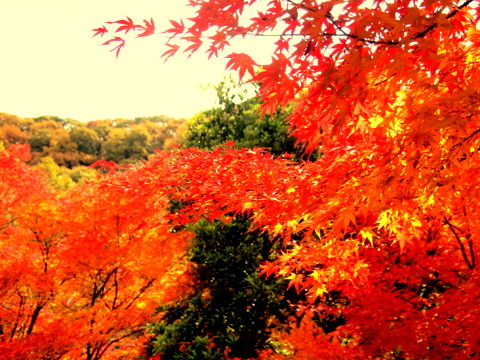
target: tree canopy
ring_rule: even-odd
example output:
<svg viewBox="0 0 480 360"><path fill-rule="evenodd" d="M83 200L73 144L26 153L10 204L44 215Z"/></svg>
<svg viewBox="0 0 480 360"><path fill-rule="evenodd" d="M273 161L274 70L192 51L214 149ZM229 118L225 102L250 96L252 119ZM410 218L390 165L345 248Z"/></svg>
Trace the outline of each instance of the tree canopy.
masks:
<svg viewBox="0 0 480 360"><path fill-rule="evenodd" d="M478 339L473 330L478 314L472 308L478 288L477 262L478 212L479 85L479 7L475 1L295 1L291 0L253 1L192 0L188 3L196 13L189 19L171 21L171 27L162 32L170 37L163 55L168 59L180 51L191 53L204 50L209 56L227 56L229 68L237 71L241 79L259 82L263 113L270 113L283 106L293 106L293 111L287 120L295 137L311 151L320 147L323 155L319 160L298 165L257 151L245 151L224 147L211 151L185 150L175 155L172 163L159 157L153 161L169 162L171 181L162 180L161 185L174 185L177 197L188 203L183 219L228 216L229 212L249 214L259 228L283 239L290 246L275 262L263 265L265 273L286 277L297 290L307 289L313 304L320 298L323 305L312 305L311 310L319 314L342 312L346 322L327 337L317 337L315 341L337 338L337 353L330 352L330 358L342 357L345 351L354 351L346 357L469 358L478 354ZM137 22L127 18L94 30L96 35L108 36L115 31L115 40L107 39L105 45L115 44L117 57L130 36L154 34L153 21ZM276 46L269 63L257 64L253 54L227 52L230 39L250 36L268 36ZM328 295L339 291L348 300L337 306L328 306Z"/></svg>
<svg viewBox="0 0 480 360"><path fill-rule="evenodd" d="M218 106L198 113L189 120L181 145L187 148L192 147L211 150L233 140L235 148L265 148L268 152L278 156L284 154L294 154L298 157L302 157L303 149L295 144L295 138L291 136L288 125L284 122L291 112L290 109L279 109L270 115L261 116L260 111L261 103L257 97L250 94L252 89L256 91L257 85L245 84L238 86L232 78L227 78L214 87L217 97Z"/></svg>
<svg viewBox="0 0 480 360"><path fill-rule="evenodd" d="M281 107L292 107L292 112L286 120L298 143L308 151L321 150L322 156L314 161L296 162L287 155L275 156L262 149L236 148L232 141L210 150L191 148L160 152L140 166L122 167L106 161L98 163L104 173L96 181L73 188L64 196L52 191L40 172L26 165L29 155L24 146L11 146L0 154L0 212L1 271L0 350L10 359L57 359L78 358L92 360L138 356L143 337L141 326L155 319L155 303L185 296L186 264L178 261L186 249L190 235L182 226L203 219L232 223L236 214L250 218L256 231L263 232L283 243L283 250L275 258L260 265L263 276L288 280L288 289L304 294L305 301L297 304L289 327L280 327L268 338L271 347L254 356L265 359L472 359L480 353L479 314L478 239L480 235L479 136L480 77L478 20L480 13L477 1L293 0L189 0L196 15L186 20L172 20L163 57L171 58L179 51L204 51L210 56L227 56L229 69L237 71L241 79L258 83L262 114L271 114ZM129 38L157 35L153 18L137 22L129 18L111 22L94 30L118 56ZM268 36L275 46L270 62L257 65L252 54L226 52L232 37ZM70 151L64 122L49 117L33 125L35 145ZM4 129L5 138L25 141L25 123ZM134 149L143 133L139 131L130 142ZM172 202L183 205L170 212ZM204 345L212 343L207 333Z"/></svg>
<svg viewBox="0 0 480 360"><path fill-rule="evenodd" d="M141 191L129 191L114 184L119 181L125 184L134 173L116 175L107 173L87 183L76 186L62 195L56 192L47 184L44 173L27 165L29 154L26 146L15 145L0 153L0 185L1 203L0 224L0 281L2 285L0 295L0 358L5 359L65 359L78 358L89 360L130 358L142 354L142 345L145 340L143 326L155 318L155 309L161 301L169 301L185 291L185 273L183 264L178 262L190 238L186 232L174 233L165 219L167 199L159 195L144 199Z"/></svg>

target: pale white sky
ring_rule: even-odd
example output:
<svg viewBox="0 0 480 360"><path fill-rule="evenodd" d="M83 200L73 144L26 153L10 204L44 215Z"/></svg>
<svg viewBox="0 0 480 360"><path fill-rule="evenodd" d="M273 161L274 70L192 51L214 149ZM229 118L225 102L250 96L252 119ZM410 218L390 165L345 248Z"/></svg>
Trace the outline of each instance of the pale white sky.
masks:
<svg viewBox="0 0 480 360"><path fill-rule="evenodd" d="M200 89L201 85L218 83L223 77L226 59L208 59L202 52L187 59L184 55L165 62L159 56L166 50L163 46L165 39L152 37L129 42L117 60L106 46L100 46L101 39L93 38L91 29L102 26L105 21L114 21L129 16L135 20L153 17L158 31L168 27L167 19L177 19L190 15L191 9L185 6L188 0L0 0L0 111L24 117L34 117L42 115L52 115L84 121L121 117L127 118L162 114L174 117L189 117L214 105L214 95ZM265 38L256 38L245 42L233 44L232 51L241 52L246 50L260 57L256 60L263 61L271 54Z"/></svg>

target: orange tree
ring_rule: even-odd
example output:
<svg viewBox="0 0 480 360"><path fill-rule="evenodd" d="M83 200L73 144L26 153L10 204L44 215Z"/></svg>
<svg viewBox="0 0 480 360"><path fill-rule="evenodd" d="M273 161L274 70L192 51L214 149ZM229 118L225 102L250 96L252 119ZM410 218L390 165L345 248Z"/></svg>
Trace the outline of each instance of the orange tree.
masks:
<svg viewBox="0 0 480 360"><path fill-rule="evenodd" d="M0 152L0 285L0 359L83 359L88 360L132 358L142 353L144 338L143 325L155 319L155 309L159 302L174 299L184 292L184 266L180 260L189 236L181 232L172 232L166 210L167 200L160 196L144 196L148 186L142 182L142 188L132 185L138 181L135 171L109 173L60 195L47 186L46 175L24 163L30 158L27 146L12 146L6 151Z"/></svg>
<svg viewBox="0 0 480 360"><path fill-rule="evenodd" d="M292 103L294 110L288 121L295 136L308 152L321 147L322 159L298 165L257 151L234 150L228 146L209 152L192 149L158 156L146 166L164 174L165 178L155 177L158 192L171 191L170 195L189 204L176 219L187 221L202 215L216 218L234 212L249 214L257 227L285 240L285 251L276 261L263 266L265 275L285 276L297 290L308 292L312 305L300 309L321 329L316 341L338 342L340 350L351 349L361 357L408 358L470 358L478 356L480 341L475 325L479 319L478 308L477 239L480 234L478 207L479 192L478 173L480 79L479 56L478 3L472 0L458 1L350 1L273 0L269 2L236 0L190 0L196 14L187 20L172 21L172 27L164 32L170 36L164 56L168 58L178 51L194 52L203 49L212 57L226 50L233 37L269 36L276 46L270 62L258 65L247 53L227 53L228 67L239 72L240 77L259 83L264 113ZM129 35L148 36L155 33L153 19L139 24L128 18L94 30L96 34L108 37L110 32L117 32L104 43L113 46L118 55ZM322 317L342 315L344 323L333 330L322 329ZM280 356L308 357L308 348L304 355L284 350ZM343 356L331 350L331 358Z"/></svg>

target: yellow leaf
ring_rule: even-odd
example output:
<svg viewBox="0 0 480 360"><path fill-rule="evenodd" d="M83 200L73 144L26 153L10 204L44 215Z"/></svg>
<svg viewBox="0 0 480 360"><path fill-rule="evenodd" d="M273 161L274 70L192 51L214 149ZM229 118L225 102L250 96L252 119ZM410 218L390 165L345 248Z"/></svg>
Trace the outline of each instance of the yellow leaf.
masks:
<svg viewBox="0 0 480 360"><path fill-rule="evenodd" d="M291 228L295 229L296 225L297 227L298 221L296 220L290 220L288 221L287 222L287 226Z"/></svg>
<svg viewBox="0 0 480 360"><path fill-rule="evenodd" d="M377 128L384 120L383 118L377 115L373 116L375 117L371 117L368 121L370 122L370 127L373 128Z"/></svg>
<svg viewBox="0 0 480 360"><path fill-rule="evenodd" d="M358 275L358 271L362 269L362 268L366 268L369 266L361 261L359 261L355 264L354 269L354 277L357 277Z"/></svg>
<svg viewBox="0 0 480 360"><path fill-rule="evenodd" d="M324 284L322 284L321 287L316 287L315 290L315 296L317 297L321 296L329 291L326 289L326 285Z"/></svg>
<svg viewBox="0 0 480 360"><path fill-rule="evenodd" d="M386 228L391 222L390 216L391 214L390 210L385 210L387 211L383 211L379 216L377 222L379 224L378 228L380 229L385 227Z"/></svg>
<svg viewBox="0 0 480 360"><path fill-rule="evenodd" d="M283 231L283 227L282 224L278 223L274 226L274 231L272 231L276 234L278 234L282 232Z"/></svg>
<svg viewBox="0 0 480 360"><path fill-rule="evenodd" d="M251 202L245 202L243 205L243 209L245 210L252 209L253 207L253 203Z"/></svg>
<svg viewBox="0 0 480 360"><path fill-rule="evenodd" d="M418 219L414 219L411 221L411 225L414 227L422 227L422 224Z"/></svg>
<svg viewBox="0 0 480 360"><path fill-rule="evenodd" d="M311 276L314 280L319 281L321 275L319 271L317 270L312 270L314 271L310 274L310 278Z"/></svg>
<svg viewBox="0 0 480 360"><path fill-rule="evenodd" d="M377 235L370 230L366 229L363 229L359 231L359 233L363 239L365 239L369 241L372 246L373 246L373 237Z"/></svg>

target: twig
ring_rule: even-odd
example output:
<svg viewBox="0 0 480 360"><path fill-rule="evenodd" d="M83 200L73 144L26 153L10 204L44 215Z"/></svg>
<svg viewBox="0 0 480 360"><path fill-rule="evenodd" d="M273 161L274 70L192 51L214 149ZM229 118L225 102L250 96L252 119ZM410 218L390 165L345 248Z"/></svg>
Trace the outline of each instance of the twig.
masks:
<svg viewBox="0 0 480 360"><path fill-rule="evenodd" d="M460 238L455 228L456 228L445 216L444 219L444 223L447 224L451 231L454 235L460 247L461 252L463 258L467 265L470 270L473 270L475 267L475 261L473 255L473 244L471 240L469 235L467 238L469 242L470 252L471 257L472 255L472 261L469 260L466 251L465 247Z"/></svg>
<svg viewBox="0 0 480 360"><path fill-rule="evenodd" d="M461 139L461 141L451 147L450 152L451 152L455 149L471 139L472 138L479 133L480 133L480 128L479 128L466 137Z"/></svg>

